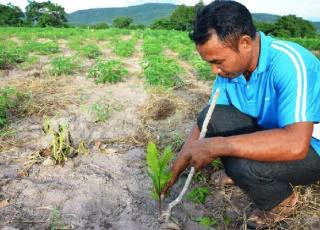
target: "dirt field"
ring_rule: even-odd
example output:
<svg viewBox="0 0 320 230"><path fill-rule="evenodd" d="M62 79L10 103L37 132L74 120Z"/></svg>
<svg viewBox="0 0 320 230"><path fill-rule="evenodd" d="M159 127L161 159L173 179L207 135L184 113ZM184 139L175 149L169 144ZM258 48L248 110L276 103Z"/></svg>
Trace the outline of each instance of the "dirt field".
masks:
<svg viewBox="0 0 320 230"><path fill-rule="evenodd" d="M17 67L0 71L0 86L13 86L21 90L32 89L33 99L23 116L14 117L7 131L12 133L1 138L0 171L0 229L113 229L148 230L159 229L157 203L150 198L149 190L151 182L146 173L145 146L149 140L154 140L163 147L171 143L178 148L186 137L194 122L197 114L206 104L210 94L211 82L198 81L189 64L181 59L171 50L166 50L165 55L176 58L185 71L183 77L186 83L183 87L174 90L164 91L146 88L144 82L141 64L143 56L141 48L143 40L138 40L133 57L122 58L129 73L125 81L115 84L96 84L86 76L86 69L92 65L91 59L85 62L82 70L71 76L62 76L54 78L48 74L50 56L41 56L38 62L25 71ZM185 200L173 210L172 218L182 229L190 230L199 229L243 229L247 216L254 207L245 194L234 186L219 188L210 184L210 175L214 169L209 167L195 177L189 190L201 186L209 187L209 193L203 205ZM44 114L50 118L53 128L64 122L68 122L71 136L74 146L84 143L89 152L68 159L63 166L53 165L44 153L51 143L52 139L43 133ZM281 224L269 228L276 229L320 229L320 219L319 210L319 185L297 188L301 195L298 209L294 217L290 218ZM108 118L105 122L97 122L97 116L91 108L94 103L109 105ZM166 205L178 194L187 176L187 171L175 186L169 197L165 200ZM203 227L195 219L206 216L216 220L216 224L210 227ZM110 48L106 48L107 44L100 43L104 59L111 59L115 57ZM73 51L69 49L64 40L60 40L59 45L65 56L74 55Z"/></svg>

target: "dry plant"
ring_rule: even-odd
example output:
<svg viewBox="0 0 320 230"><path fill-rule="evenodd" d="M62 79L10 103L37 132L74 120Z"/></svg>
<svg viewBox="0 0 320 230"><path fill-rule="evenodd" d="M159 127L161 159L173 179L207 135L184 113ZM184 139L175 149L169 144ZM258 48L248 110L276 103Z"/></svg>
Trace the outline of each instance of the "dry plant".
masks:
<svg viewBox="0 0 320 230"><path fill-rule="evenodd" d="M35 115L39 116L48 115L52 115L59 110L65 109L67 105L77 103L78 99L74 95L74 86L70 83L70 79L64 78L39 78L41 79L24 78L23 80L19 79L14 80L6 83L16 88L20 92L26 92L28 95L28 99L23 103L22 108L23 114L29 116Z"/></svg>

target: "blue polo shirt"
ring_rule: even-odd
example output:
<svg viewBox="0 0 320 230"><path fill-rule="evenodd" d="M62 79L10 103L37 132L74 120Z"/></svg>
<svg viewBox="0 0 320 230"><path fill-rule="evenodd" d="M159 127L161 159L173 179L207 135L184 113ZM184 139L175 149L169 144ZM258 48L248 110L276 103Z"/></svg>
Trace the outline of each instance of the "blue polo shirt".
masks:
<svg viewBox="0 0 320 230"><path fill-rule="evenodd" d="M212 95L218 87L220 90L220 95L216 104L221 104L232 105L244 113L257 119L258 124L265 129L281 128L294 123L306 121L315 123L311 144L320 157L320 124L316 124L320 121L320 62L311 52L299 45L291 42L277 40L260 32L260 42L261 46L259 60L257 67L251 75L250 79L248 83L243 75L230 79L217 76L215 83L212 90Z"/></svg>

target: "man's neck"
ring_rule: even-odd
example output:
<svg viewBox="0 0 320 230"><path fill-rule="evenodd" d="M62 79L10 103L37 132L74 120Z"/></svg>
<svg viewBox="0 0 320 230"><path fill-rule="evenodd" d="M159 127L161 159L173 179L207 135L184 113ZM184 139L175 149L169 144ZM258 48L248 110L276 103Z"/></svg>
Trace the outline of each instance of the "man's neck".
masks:
<svg viewBox="0 0 320 230"><path fill-rule="evenodd" d="M256 37L253 42L254 46L253 50L252 61L247 71L243 73L243 74L247 81L249 81L252 73L254 71L258 65L260 53L260 34L258 33L257 32Z"/></svg>

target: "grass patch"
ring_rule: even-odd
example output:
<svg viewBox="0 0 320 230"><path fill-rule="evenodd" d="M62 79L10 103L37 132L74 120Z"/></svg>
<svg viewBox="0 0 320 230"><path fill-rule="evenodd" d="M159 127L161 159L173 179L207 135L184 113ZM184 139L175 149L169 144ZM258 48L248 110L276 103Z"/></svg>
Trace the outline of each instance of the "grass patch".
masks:
<svg viewBox="0 0 320 230"><path fill-rule="evenodd" d="M30 56L25 60L27 61L25 61L18 66L23 70L30 70L33 66L34 65L39 62L40 58L37 56L32 56L28 55Z"/></svg>
<svg viewBox="0 0 320 230"><path fill-rule="evenodd" d="M114 60L106 61L102 60L98 60L96 64L91 68L89 69L88 73L88 77L90 78L94 78L96 83L105 83L107 82L112 83L116 83L122 81L124 77L128 75L128 71L123 65L120 61Z"/></svg>
<svg viewBox="0 0 320 230"><path fill-rule="evenodd" d="M186 194L186 199L199 204L204 204L206 198L209 193L209 189L205 187L198 187L200 188L196 188Z"/></svg>
<svg viewBox="0 0 320 230"><path fill-rule="evenodd" d="M164 56L161 55L157 56L153 55L146 58L143 65L144 67L144 73L146 80L147 83L152 86L162 86L166 88L178 88L184 85L184 81L178 76L183 72L183 70L174 59L164 57Z"/></svg>
<svg viewBox="0 0 320 230"><path fill-rule="evenodd" d="M90 45L85 45L82 49L81 51L84 56L88 58L93 59L99 57L101 54L101 52L98 46L93 44L88 44Z"/></svg>
<svg viewBox="0 0 320 230"><path fill-rule="evenodd" d="M28 41L23 45L24 49L28 52L33 52L42 55L47 55L54 54L59 52L59 47L57 43L55 42L47 42L43 43L34 41Z"/></svg>
<svg viewBox="0 0 320 230"><path fill-rule="evenodd" d="M18 64L24 62L27 58L27 54L24 50L19 47L15 47L9 46L0 45L0 69L7 69L16 64Z"/></svg>
<svg viewBox="0 0 320 230"><path fill-rule="evenodd" d="M75 70L78 66L77 65L73 59L75 59L72 57L57 57L51 60L51 68L49 72L53 75L55 76L59 76L65 74L65 75L69 75L73 74Z"/></svg>
<svg viewBox="0 0 320 230"><path fill-rule="evenodd" d="M10 87L6 87L2 89L0 89L0 128L2 128L7 122L7 121L9 114L9 110L10 110L17 107L18 103L18 99L17 96L18 94L15 88Z"/></svg>
<svg viewBox="0 0 320 230"><path fill-rule="evenodd" d="M97 103L92 104L91 109L95 115L96 119L95 120L96 123L103 122L104 122L109 119L112 109L110 105L109 104L96 102Z"/></svg>

